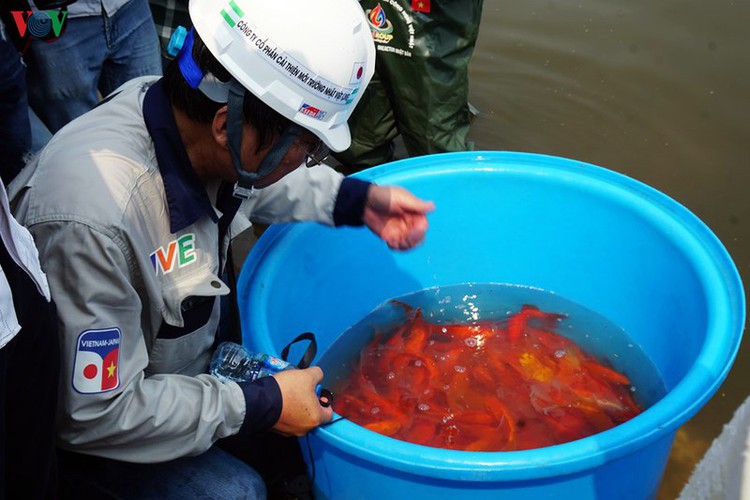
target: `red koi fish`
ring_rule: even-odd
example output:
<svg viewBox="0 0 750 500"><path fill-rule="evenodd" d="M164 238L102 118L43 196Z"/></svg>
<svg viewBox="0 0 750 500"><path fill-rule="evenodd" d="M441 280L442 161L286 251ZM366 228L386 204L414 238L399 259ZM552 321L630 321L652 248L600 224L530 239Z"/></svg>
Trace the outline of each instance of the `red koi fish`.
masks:
<svg viewBox="0 0 750 500"><path fill-rule="evenodd" d="M419 310L397 302L406 310L406 319L389 335L380 332L362 351L359 363L342 386L335 389L340 396L333 405L337 413L370 430L391 437L423 445L470 451L513 451L563 443L603 431L632 418L642 411L632 396L629 378L591 356L570 340L556 332L557 325L566 316L542 311L532 305L524 305L520 311L501 321L484 321L467 325L430 323Z"/></svg>

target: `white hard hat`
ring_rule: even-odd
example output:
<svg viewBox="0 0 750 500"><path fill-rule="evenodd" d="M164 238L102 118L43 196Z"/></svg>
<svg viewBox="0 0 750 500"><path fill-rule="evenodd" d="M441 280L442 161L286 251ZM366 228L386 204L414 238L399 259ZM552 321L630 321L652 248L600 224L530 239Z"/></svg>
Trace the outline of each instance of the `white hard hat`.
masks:
<svg viewBox="0 0 750 500"><path fill-rule="evenodd" d="M239 83L277 112L315 134L333 151L342 151L349 147L351 139L347 121L374 72L375 48L363 10L355 0L189 0L189 11L194 28L214 57Z"/></svg>

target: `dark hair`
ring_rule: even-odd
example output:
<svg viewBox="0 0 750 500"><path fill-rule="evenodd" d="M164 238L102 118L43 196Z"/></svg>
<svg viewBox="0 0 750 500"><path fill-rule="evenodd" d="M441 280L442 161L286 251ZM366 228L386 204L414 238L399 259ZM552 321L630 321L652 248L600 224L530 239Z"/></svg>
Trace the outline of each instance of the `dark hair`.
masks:
<svg viewBox="0 0 750 500"><path fill-rule="evenodd" d="M178 66L177 59L173 59L169 63L164 73L163 84L169 100L173 106L186 114L188 118L200 123L211 123L217 111L226 104L214 102L203 94L200 90L191 88L183 76ZM289 125L290 121L272 109L248 90L243 99L243 114L247 122L254 127L258 135L258 142L257 151L269 145L275 135L282 132ZM231 75L219 63L213 56L195 31L192 54L196 63L204 73L209 72L220 80L225 82L231 80Z"/></svg>

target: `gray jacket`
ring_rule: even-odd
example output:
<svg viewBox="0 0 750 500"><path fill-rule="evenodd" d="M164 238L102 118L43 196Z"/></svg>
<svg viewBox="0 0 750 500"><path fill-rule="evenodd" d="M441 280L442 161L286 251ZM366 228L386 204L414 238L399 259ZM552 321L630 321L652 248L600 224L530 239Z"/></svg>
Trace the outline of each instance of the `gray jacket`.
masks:
<svg viewBox="0 0 750 500"><path fill-rule="evenodd" d="M180 169L168 164L154 143L165 140L144 126L144 97L156 78L148 77L129 81L114 98L64 127L8 188L16 218L33 233L60 317L62 361L60 424L60 446L76 451L130 462L159 462L206 451L216 440L239 432L243 424L261 428L274 424L280 408L259 408L256 416L245 402L251 392L235 383L223 383L206 373L219 317L219 296L229 292L219 276L230 239L251 225L250 218L265 223L308 219L330 225L343 177L328 167L300 168L269 188L259 190L243 203L224 240L218 245L216 197L217 185L190 193L191 183L167 179Z"/></svg>

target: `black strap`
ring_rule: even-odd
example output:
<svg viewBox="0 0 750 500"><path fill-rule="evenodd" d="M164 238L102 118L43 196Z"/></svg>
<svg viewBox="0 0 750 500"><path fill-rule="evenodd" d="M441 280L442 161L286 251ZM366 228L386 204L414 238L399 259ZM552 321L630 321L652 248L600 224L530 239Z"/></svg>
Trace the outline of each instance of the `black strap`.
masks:
<svg viewBox="0 0 750 500"><path fill-rule="evenodd" d="M294 344L307 339L310 343L308 346L299 362L297 363L297 367L301 369L308 368L312 363L317 352L317 342L313 333L309 332L306 332L299 335L282 349L281 356L283 360L288 361L288 358L290 347Z"/></svg>
<svg viewBox="0 0 750 500"><path fill-rule="evenodd" d="M230 340L242 344L241 326L237 295L237 283L231 241L228 245L224 269L226 276L227 285L230 289L230 293L228 299L228 338L222 340ZM222 213L218 223L218 255L221 256L221 248L226 235L233 219L241 204L242 200L232 196L232 185L225 182L220 186L217 198L217 207Z"/></svg>
<svg viewBox="0 0 750 500"><path fill-rule="evenodd" d="M238 302L237 291L236 278L231 247L231 242L227 251L226 279L227 285L230 289L227 306L228 320L225 336L217 336L217 346L219 341L231 341L242 345L242 340L241 325Z"/></svg>
<svg viewBox="0 0 750 500"><path fill-rule="evenodd" d="M218 225L219 246L220 248L231 224L243 200L232 195L233 191L233 185L227 182L222 182L217 195L217 209L222 212Z"/></svg>

